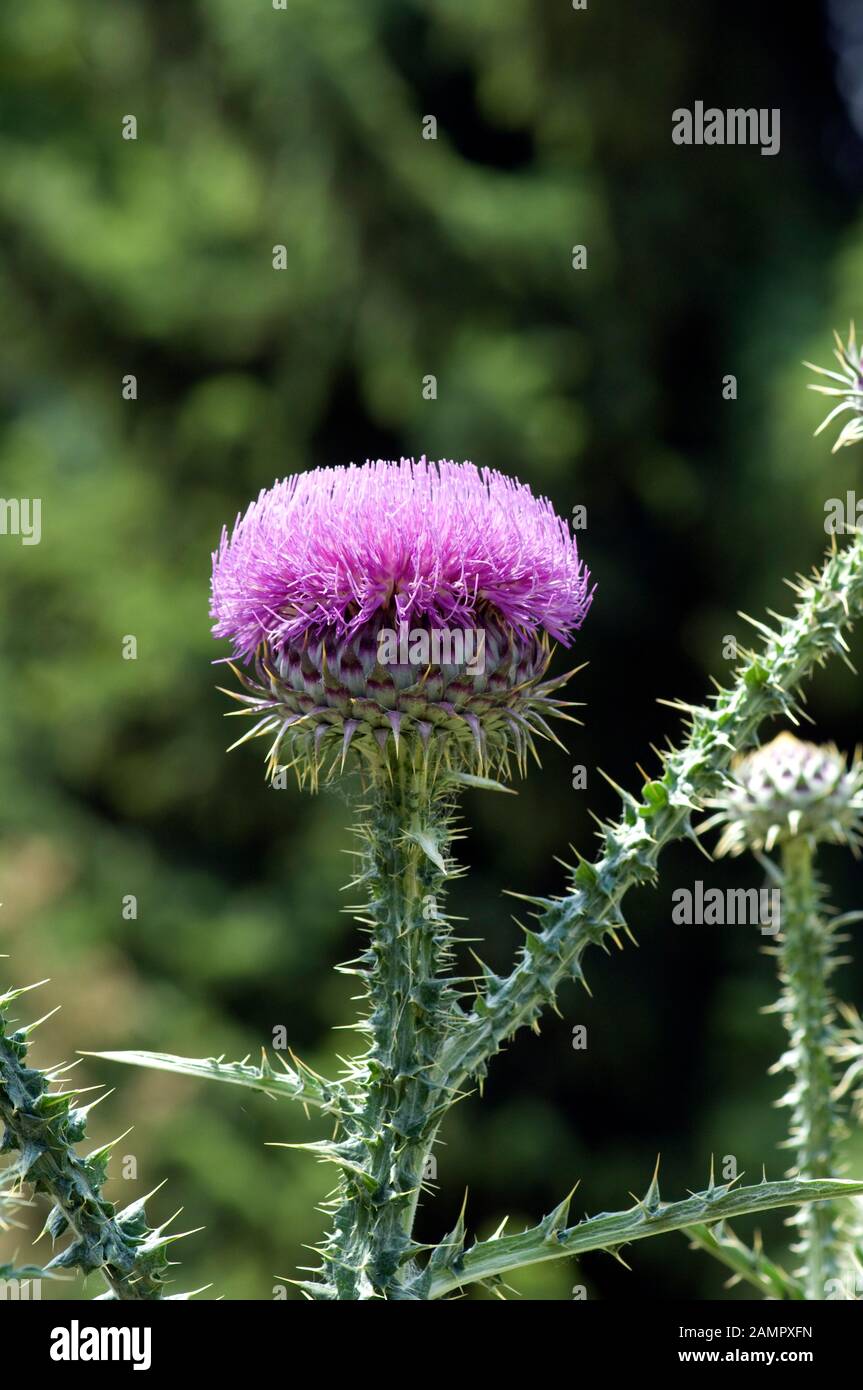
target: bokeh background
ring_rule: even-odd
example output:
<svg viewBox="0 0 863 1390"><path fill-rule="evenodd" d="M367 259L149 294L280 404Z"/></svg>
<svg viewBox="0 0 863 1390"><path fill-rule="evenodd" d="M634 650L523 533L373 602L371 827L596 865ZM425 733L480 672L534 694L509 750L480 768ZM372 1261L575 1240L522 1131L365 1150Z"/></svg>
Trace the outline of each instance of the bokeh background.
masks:
<svg viewBox="0 0 863 1390"><path fill-rule="evenodd" d="M225 522L277 476L310 466L423 453L499 466L551 496L563 512L587 505L583 550L600 587L577 648L585 726L510 798L468 796L467 876L451 895L492 965L505 969L520 940L504 890L559 891L569 842L589 853L597 815L613 813L616 799L596 768L627 784L678 722L658 697L702 698L709 676L728 677L723 638L749 639L736 610L787 609L783 578L820 559L826 499L859 485L860 451L830 457L801 358L828 359L831 329L863 314L863 22L853 0L800 6L613 2L574 13L567 0L333 0L249 1L46 0L0 13L0 297L3 412L0 493L42 499L42 544L0 536L0 947L4 982L51 978L25 1016L62 1004L34 1048L44 1064L87 1050L140 1047L200 1056L256 1053L282 1024L302 1058L326 1072L349 1043L350 983L331 968L355 952L352 923L340 910L350 809L344 794L267 790L256 747L231 753L207 612L210 553ZM495 1064L485 1092L452 1113L438 1155L439 1196L422 1207L420 1233L435 1239L451 1226L466 1187L474 1230L537 1220L579 1179L578 1211L618 1208L646 1186L659 1151L666 1196L702 1185L712 1154L778 1177L785 1167L778 1079L765 1073L783 1045L772 965L751 929L671 926L671 891L702 877L723 886L758 886L754 867L710 865L687 845L665 853L660 887L630 900L640 948L587 960L592 996L570 987L538 1036L522 1035ZM116 1152L136 1159L137 1179L115 1176L108 1193L125 1201L168 1179L155 1209L206 1229L181 1247L180 1289L208 1283L229 1299L267 1299L320 1233L329 1173L304 1154L264 1145L318 1137L320 1123L263 1096L84 1060L81 1081L117 1087L92 1118L95 1140L135 1127ZM545 1266L513 1281L525 1296L567 1300L578 1282L596 1299L724 1297L722 1270L672 1235L630 1248L631 1273L605 1256ZM781 153L672 145L671 112L693 104L781 108ZM816 733L850 747L861 737L860 684L837 663L811 686ZM823 853L835 903L860 905L861 873L841 850ZM836 986L862 1002L861 944ZM30 1247L21 1231L0 1238L0 1260ZM788 1235L779 1217L765 1228L781 1255ZM588 767L587 791L572 790L572 765ZM573 245L588 246L587 270L571 269ZM120 138L124 115L137 116L137 142ZM122 400L121 379L137 376L138 400ZM587 1052L572 1049L575 1025L588 1025ZM722 377L737 376L738 399L722 399ZM272 269L273 245L287 246L287 270ZM427 114L437 117L437 141L420 138ZM424 375L437 376L437 400L422 398ZM137 638L137 661L121 656L127 635ZM44 1291L80 1297L77 1283ZM863 1172L859 1138L847 1157Z"/></svg>

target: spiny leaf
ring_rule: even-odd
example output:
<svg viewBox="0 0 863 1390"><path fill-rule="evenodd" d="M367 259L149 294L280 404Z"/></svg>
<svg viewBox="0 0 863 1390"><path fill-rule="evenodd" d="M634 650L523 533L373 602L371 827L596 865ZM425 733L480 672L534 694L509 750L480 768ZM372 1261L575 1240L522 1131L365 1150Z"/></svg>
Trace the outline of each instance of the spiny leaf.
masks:
<svg viewBox="0 0 863 1390"><path fill-rule="evenodd" d="M455 785L516 795L516 790L493 779L465 772L453 771L446 775L445 781Z"/></svg>
<svg viewBox="0 0 863 1390"><path fill-rule="evenodd" d="M689 1239L693 1249L703 1250L732 1272L732 1277L725 1286L729 1288L742 1281L749 1283L767 1297L783 1299L803 1300L806 1296L803 1287L796 1278L767 1258L758 1240L752 1247L746 1244L722 1221L712 1226L698 1225L687 1228L684 1233Z"/></svg>
<svg viewBox="0 0 863 1390"><path fill-rule="evenodd" d="M334 1083L315 1082L310 1073L303 1077L283 1063L284 1073L273 1071L265 1057L259 1067L243 1062L225 1062L220 1058L194 1059L156 1052L131 1050L86 1053L82 1054L134 1066L164 1071L200 1079L213 1080L258 1091L272 1097L286 1097L325 1109L335 1108L338 1088Z"/></svg>
<svg viewBox="0 0 863 1390"><path fill-rule="evenodd" d="M566 1255L580 1256L592 1250L605 1250L615 1254L625 1244L668 1232L699 1228L721 1220L780 1207L853 1196L863 1193L863 1181L793 1179L744 1187L716 1186L674 1203L657 1203L650 1211L640 1201L628 1210L586 1218L571 1228L559 1230L551 1243L544 1223L521 1234L479 1242L462 1254L455 1269L443 1266L433 1255L428 1266L414 1281L418 1297L433 1299L475 1283L536 1263Z"/></svg>

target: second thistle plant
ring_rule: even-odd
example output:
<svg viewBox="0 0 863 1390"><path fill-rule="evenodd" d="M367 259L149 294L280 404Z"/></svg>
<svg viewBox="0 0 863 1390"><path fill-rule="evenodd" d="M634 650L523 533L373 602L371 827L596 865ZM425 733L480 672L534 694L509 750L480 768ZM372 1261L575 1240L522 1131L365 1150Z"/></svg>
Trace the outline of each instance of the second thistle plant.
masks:
<svg viewBox="0 0 863 1390"><path fill-rule="evenodd" d="M838 1148L845 1128L836 1094L836 1006L830 979L839 962L835 951L841 929L858 915L831 916L826 909L826 891L815 870L815 854L820 842L845 843L856 851L863 827L863 764L858 760L849 765L835 747L811 745L786 732L739 761L723 795L713 801L718 813L705 825L723 824L718 853L738 854L747 848L757 855L781 893L781 935L776 954L782 991L776 1007L788 1032L788 1046L773 1071L791 1073L791 1083L781 1103L793 1112L787 1146L795 1152L797 1173L804 1178L830 1178L839 1170ZM851 1204L816 1203L801 1209L795 1218L801 1235L795 1251L801 1258L800 1275L807 1299L822 1299L849 1282L860 1233L853 1227ZM764 857L776 848L779 862Z"/></svg>

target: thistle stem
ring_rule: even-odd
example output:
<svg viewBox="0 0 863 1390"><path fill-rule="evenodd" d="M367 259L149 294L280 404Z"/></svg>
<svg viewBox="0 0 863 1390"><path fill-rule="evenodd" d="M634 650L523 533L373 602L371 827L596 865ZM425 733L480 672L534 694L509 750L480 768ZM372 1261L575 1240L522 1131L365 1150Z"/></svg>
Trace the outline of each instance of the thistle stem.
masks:
<svg viewBox="0 0 863 1390"><path fill-rule="evenodd" d="M75 1141L85 1137L87 1109L75 1109L76 1092L52 1093L47 1074L26 1064L28 1029L9 1033L4 1017L6 1006L22 991L11 991L0 998L0 1125L3 1137L0 1151L19 1154L13 1170L19 1180L55 1202L46 1226L54 1238L66 1232L72 1241L47 1269L75 1268L85 1276L97 1270L106 1282L111 1298L129 1301L163 1299L167 1264L164 1239L148 1227L140 1203L120 1213L101 1194L107 1163L107 1149L83 1157L76 1150Z"/></svg>
<svg viewBox="0 0 863 1390"><path fill-rule="evenodd" d="M820 910L822 893L814 871L812 847L804 837L789 840L782 850L782 937L778 952L783 993L779 1002L791 1045L778 1066L792 1071L794 1083L785 1101L794 1108L789 1142L796 1148L798 1174L804 1179L832 1178L836 1169L836 1144L839 1122L833 1097L834 1079L829 1050L833 1036L833 1002L828 981L833 968L832 933ZM828 1281L840 1275L841 1238L838 1208L830 1202L814 1202L800 1212L806 1296L809 1300L824 1300Z"/></svg>
<svg viewBox="0 0 863 1390"><path fill-rule="evenodd" d="M445 1105L432 1073L458 1001L450 975L450 930L438 902L443 885L453 872L448 857L452 828L453 796L420 759L391 754L370 780L360 833L363 843L360 874L355 881L369 892L361 919L371 935L368 947L357 963L344 968L365 981L369 1010L360 1027L369 1039L368 1051L354 1062L349 1084L355 1102L342 1113L331 1158L343 1167L333 1229L323 1251L330 1289L339 1300L403 1296L401 1276L414 1251L411 1230L430 1148Z"/></svg>
<svg viewBox="0 0 863 1390"><path fill-rule="evenodd" d="M483 1075L492 1057L521 1028L534 1022L565 981L582 979L581 959L588 945L601 943L624 924L622 902L630 888L655 882L660 854L667 844L687 837L695 839L691 812L709 796L718 794L734 753L752 745L765 718L795 712L801 683L833 654L848 659L844 634L863 613L863 535L857 535L841 550L834 542L820 571L794 585L798 598L795 613L778 621L775 631L765 628L762 651L745 653L732 684L718 691L710 704L684 708L690 725L684 742L663 755L663 774L641 798L622 791L623 815L602 829L600 854L591 864L581 863L566 896L543 904L539 925L507 978L490 985L480 996L479 1005L447 1042L439 1069L442 1083L456 1091L471 1079Z"/></svg>

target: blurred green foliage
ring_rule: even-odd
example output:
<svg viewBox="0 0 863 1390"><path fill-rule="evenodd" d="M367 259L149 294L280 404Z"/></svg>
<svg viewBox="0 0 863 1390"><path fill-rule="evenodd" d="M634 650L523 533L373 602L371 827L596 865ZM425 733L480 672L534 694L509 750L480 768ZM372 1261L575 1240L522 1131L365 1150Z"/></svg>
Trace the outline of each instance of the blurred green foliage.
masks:
<svg viewBox="0 0 863 1390"><path fill-rule="evenodd" d="M780 577L819 558L825 498L855 485L860 460L810 439L820 406L802 390L801 357L826 358L829 329L860 311L862 183L833 154L854 144L835 90L822 5L783 17L780 48L769 16L719 4L571 8L538 0L363 0L157 3L153 0L46 0L0 12L0 374L3 383L2 496L42 498L41 544L0 536L0 786L0 947L10 984L51 975L43 1007L64 1004L35 1049L45 1063L84 1049L142 1047L195 1055L256 1053L283 1024L300 1056L326 1072L350 1043L351 989L330 967L354 953L354 928L340 911L350 810L344 795L268 791L254 748L230 755L207 615L208 558L223 526L273 477L308 466L422 452L500 466L552 496L562 512L588 505L583 549L600 589L577 651L591 662L572 690L588 707L570 759L588 766L588 792L572 791L569 761L553 749L518 798L468 798L470 874L453 896L492 966L505 967L520 935L500 890L555 891L564 880L552 856L592 842L589 814L615 808L597 765L627 783L676 721L656 697L700 698L710 673L723 677L722 637L748 638L735 610L788 606ZM662 888L637 900L641 948L591 962L592 999L572 988L538 1037L522 1037L494 1067L484 1095L456 1108L438 1154L439 1199L424 1204L420 1229L437 1239L452 1223L466 1185L476 1228L537 1219L579 1178L584 1209L616 1208L647 1184L659 1149L670 1196L705 1179L711 1153L778 1177L782 1118L766 1068L782 1047L779 1020L758 1013L774 996L773 968L745 931L670 927L671 888L711 872L719 883L758 882L754 868L716 866L679 847L668 851ZM316 1137L319 1123L263 1098L85 1060L80 1076L119 1088L94 1116L98 1140L135 1125L119 1147L113 1193L124 1198L170 1180L159 1201L207 1229L183 1247L182 1288L209 1282L228 1298L271 1298L276 1275L291 1275L320 1231L328 1175L304 1155L265 1144ZM525 1295L565 1300L580 1281L592 1297L717 1296L723 1275L671 1237L632 1251L632 1274L605 1258L536 1268L515 1282ZM781 106L783 153L673 147L671 110L700 98L717 105ZM834 668L812 690L817 732L848 744L859 738L859 684ZM861 884L839 852L828 859L839 902L851 907ZM30 1249L20 1233L0 1238L0 1260ZM572 1027L588 1024L588 1052L572 1050ZM837 983L861 999L860 965ZM588 246L588 270L571 269L573 245ZM724 374L738 376L738 400L721 399ZM137 116L138 140L121 139L123 115ZM427 113L437 116L438 140L420 138ZM274 245L287 246L288 270L272 269ZM122 399L122 377L137 377L138 400ZM437 400L422 396L425 374L437 376ZM137 638L137 660L122 659L125 636Z"/></svg>

